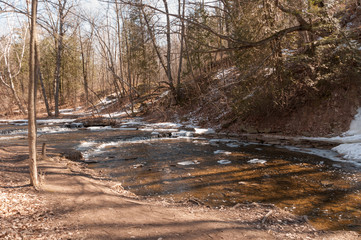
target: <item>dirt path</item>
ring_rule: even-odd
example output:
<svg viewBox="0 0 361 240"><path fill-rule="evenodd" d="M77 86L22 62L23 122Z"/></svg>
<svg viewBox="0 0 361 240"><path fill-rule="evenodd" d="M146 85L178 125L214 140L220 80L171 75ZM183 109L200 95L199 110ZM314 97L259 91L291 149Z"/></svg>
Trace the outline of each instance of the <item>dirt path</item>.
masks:
<svg viewBox="0 0 361 240"><path fill-rule="evenodd" d="M43 184L41 192L36 192L28 185L28 176L26 164L26 146L15 146L3 148L0 147L0 197L2 201L0 213L0 239L171 239L353 239L361 239L359 235L353 232L322 232L314 230L302 217L298 217L277 208L272 205L249 204L236 206L230 209L212 209L195 205L190 201L186 204L180 204L138 199L115 182L102 178L95 172L85 168L81 165L59 157L48 158L39 162L40 171Z"/></svg>

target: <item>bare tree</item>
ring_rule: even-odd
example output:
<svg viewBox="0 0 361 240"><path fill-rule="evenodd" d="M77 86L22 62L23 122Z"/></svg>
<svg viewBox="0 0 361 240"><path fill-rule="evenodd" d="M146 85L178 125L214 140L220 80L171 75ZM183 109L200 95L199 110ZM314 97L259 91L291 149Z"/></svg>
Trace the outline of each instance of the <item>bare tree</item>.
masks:
<svg viewBox="0 0 361 240"><path fill-rule="evenodd" d="M22 40L23 38L22 49L20 54L13 49L13 42L15 37L12 29L9 35L2 41L0 41L0 47L1 51L0 60L3 64L3 69L0 69L0 82L4 87L9 89L21 113L25 114L26 111L17 93L16 87L14 82L16 81L17 77L21 72L22 67L22 63L25 51L26 43L27 27L23 33ZM15 55L17 62L11 61L12 55Z"/></svg>
<svg viewBox="0 0 361 240"><path fill-rule="evenodd" d="M31 183L36 189L39 188L39 184L37 168L37 152L36 150L37 140L36 133L37 135L36 124L36 110L35 106L36 72L36 64L35 66L36 61L35 57L36 35L36 30L37 8L37 0L32 0L31 14L30 35L30 46L29 69L29 78L28 101L28 131L29 153L29 161L30 175Z"/></svg>

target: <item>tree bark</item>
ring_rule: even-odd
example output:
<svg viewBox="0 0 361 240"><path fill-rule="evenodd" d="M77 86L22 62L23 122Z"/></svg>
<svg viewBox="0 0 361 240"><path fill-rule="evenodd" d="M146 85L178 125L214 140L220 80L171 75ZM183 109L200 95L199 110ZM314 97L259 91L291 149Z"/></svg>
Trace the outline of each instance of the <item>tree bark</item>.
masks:
<svg viewBox="0 0 361 240"><path fill-rule="evenodd" d="M37 168L37 162L36 164L37 159L36 146L37 138L36 125L35 92L36 71L35 60L36 31L36 26L37 4L37 0L32 0L31 18L31 22L30 29L31 27L30 38L30 47L29 70L29 78L28 101L28 131L29 153L29 159L30 177L31 185L38 189L39 185L38 175Z"/></svg>

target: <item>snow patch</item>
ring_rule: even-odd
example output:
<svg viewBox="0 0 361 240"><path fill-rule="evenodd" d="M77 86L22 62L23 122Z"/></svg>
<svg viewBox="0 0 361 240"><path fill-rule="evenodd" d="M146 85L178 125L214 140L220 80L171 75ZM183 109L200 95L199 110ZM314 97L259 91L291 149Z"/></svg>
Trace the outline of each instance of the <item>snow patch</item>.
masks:
<svg viewBox="0 0 361 240"><path fill-rule="evenodd" d="M353 161L355 165L361 166L361 143L353 143L349 144L342 144L332 149L333 150L340 154L346 159Z"/></svg>
<svg viewBox="0 0 361 240"><path fill-rule="evenodd" d="M123 111L121 112L115 112L107 114L103 114L102 117L107 118L113 118L120 117L124 117L128 116L127 112Z"/></svg>
<svg viewBox="0 0 361 240"><path fill-rule="evenodd" d="M343 162L348 162L353 164L357 166L361 166L361 108L357 109L357 113L351 123L348 131L344 133L340 136L329 138L324 137L314 138L304 137L301 139L306 139L318 141L322 141L340 143L340 145L333 148L332 151L328 150L311 149L307 148L299 149L301 148L288 147L289 150L293 150L301 152L308 153L327 158L334 161Z"/></svg>

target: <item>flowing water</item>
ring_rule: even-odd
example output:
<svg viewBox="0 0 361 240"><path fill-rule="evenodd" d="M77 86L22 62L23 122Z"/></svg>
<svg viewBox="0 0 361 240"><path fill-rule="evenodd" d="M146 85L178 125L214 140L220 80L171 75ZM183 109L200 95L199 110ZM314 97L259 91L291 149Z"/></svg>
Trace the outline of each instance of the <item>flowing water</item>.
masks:
<svg viewBox="0 0 361 240"><path fill-rule="evenodd" d="M256 202L271 203L300 215L306 215L317 229L334 230L346 229L361 232L361 175L359 167L345 162L335 162L328 159L308 154L290 151L285 148L274 146L250 144L233 139L217 138L213 135L196 135L194 131L182 131L175 125L164 128L160 125L144 125L134 123L125 125L121 128L90 128L81 130L61 128L54 126L42 126L38 128L42 134L39 138L39 144L47 141L50 151L67 151L67 149L76 149L82 152L89 167L101 171L108 176L121 182L124 188L144 197L154 197L171 201L184 202L190 199L197 202L214 207L233 206L239 203ZM0 125L0 145L25 143L26 140L20 126Z"/></svg>

